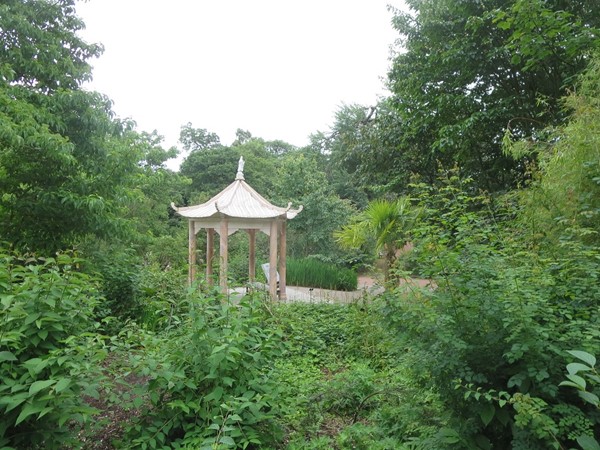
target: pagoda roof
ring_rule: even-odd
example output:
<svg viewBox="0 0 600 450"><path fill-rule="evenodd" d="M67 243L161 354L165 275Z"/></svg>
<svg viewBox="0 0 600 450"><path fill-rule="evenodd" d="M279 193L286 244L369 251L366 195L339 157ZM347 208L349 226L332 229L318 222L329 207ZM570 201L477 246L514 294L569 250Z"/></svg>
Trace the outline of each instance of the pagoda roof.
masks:
<svg viewBox="0 0 600 450"><path fill-rule="evenodd" d="M273 205L245 182L243 174L243 158L240 158L236 180L219 193L206 202L198 205L183 207L176 207L172 202L171 207L180 215L192 219L205 219L219 217L223 215L234 218L255 219L271 219L279 217L292 219L303 209L302 205L297 209L292 209L289 202L286 208Z"/></svg>

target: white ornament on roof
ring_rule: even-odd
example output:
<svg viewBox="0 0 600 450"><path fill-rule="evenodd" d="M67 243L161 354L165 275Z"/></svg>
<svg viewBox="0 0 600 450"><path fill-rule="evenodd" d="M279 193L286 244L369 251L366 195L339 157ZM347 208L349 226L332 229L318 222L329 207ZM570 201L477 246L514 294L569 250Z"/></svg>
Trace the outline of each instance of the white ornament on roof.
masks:
<svg viewBox="0 0 600 450"><path fill-rule="evenodd" d="M238 167L236 177L235 179L238 180L245 180L243 172L245 163L243 156L240 156L240 159L238 163Z"/></svg>
<svg viewBox="0 0 600 450"><path fill-rule="evenodd" d="M200 220L217 218L223 215L230 218L245 219L267 219L278 218L292 219L303 210L302 205L297 209L292 209L290 202L286 207L279 207L272 204L246 183L243 172L245 161L241 156L235 181L206 202L202 204L184 207L178 207L172 204L172 208L180 215L195 220L198 224Z"/></svg>

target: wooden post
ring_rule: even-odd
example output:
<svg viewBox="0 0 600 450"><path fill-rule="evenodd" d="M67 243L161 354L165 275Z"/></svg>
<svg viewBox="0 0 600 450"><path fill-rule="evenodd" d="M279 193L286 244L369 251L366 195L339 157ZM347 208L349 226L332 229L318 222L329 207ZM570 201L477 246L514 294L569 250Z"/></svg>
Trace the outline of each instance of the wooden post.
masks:
<svg viewBox="0 0 600 450"><path fill-rule="evenodd" d="M286 287L286 219L284 218L280 225L280 231L279 254L279 272L280 280L279 284L280 294L280 300L284 301L287 300Z"/></svg>
<svg viewBox="0 0 600 450"><path fill-rule="evenodd" d="M270 238L269 279L269 290L270 296L272 300L277 300L277 254L278 250L277 246L278 232L278 223L276 219L272 219L270 226Z"/></svg>
<svg viewBox="0 0 600 450"><path fill-rule="evenodd" d="M195 224L193 220L189 220L188 224L189 230L189 258L188 279L188 283L190 287L195 281L196 265L196 245Z"/></svg>
<svg viewBox="0 0 600 450"><path fill-rule="evenodd" d="M256 254L255 250L256 242L256 231L257 230L253 229L248 230L249 240L249 282L252 283L255 281L256 275Z"/></svg>
<svg viewBox="0 0 600 450"><path fill-rule="evenodd" d="M224 294L227 294L228 282L227 284L228 264L228 221L226 217L221 218L220 231L220 283L221 289Z"/></svg>
<svg viewBox="0 0 600 450"><path fill-rule="evenodd" d="M213 282L213 270L214 248L214 228L207 228L207 236L206 259L206 279L207 285L212 286Z"/></svg>

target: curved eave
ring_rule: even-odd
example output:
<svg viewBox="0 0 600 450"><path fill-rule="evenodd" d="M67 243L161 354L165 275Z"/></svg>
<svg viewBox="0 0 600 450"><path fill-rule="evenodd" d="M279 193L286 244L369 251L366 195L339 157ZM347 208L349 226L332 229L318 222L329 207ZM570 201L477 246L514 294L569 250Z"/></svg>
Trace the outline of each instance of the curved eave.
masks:
<svg viewBox="0 0 600 450"><path fill-rule="evenodd" d="M252 219L271 219L279 217L288 219L292 219L302 210L302 206L298 209L291 209L291 203L285 208L278 207L272 204L257 192L242 179L237 179L222 191L203 204L185 207L177 207L171 202L171 206L179 215L191 219L204 219L213 218L221 215L233 218Z"/></svg>
<svg viewBox="0 0 600 450"><path fill-rule="evenodd" d="M292 210L294 209L289 209L287 212L286 217L288 220L291 219L295 218L303 209L303 205L300 205L298 209Z"/></svg>

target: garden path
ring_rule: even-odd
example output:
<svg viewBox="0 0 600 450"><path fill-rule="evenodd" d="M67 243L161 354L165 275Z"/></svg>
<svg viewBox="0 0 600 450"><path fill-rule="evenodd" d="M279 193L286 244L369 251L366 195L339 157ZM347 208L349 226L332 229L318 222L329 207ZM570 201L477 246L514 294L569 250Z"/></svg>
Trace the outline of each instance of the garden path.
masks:
<svg viewBox="0 0 600 450"><path fill-rule="evenodd" d="M354 291L339 291L316 288L312 288L295 286L286 286L287 302L326 303L351 303L360 299L366 296L372 296L380 294L385 291L381 281L374 277L366 275L362 275L358 277L358 289ZM400 286L413 287L424 287L431 286L435 287L430 280L410 278L400 280ZM230 289L230 295L232 299L240 299L245 293L245 287L238 287L240 288Z"/></svg>

